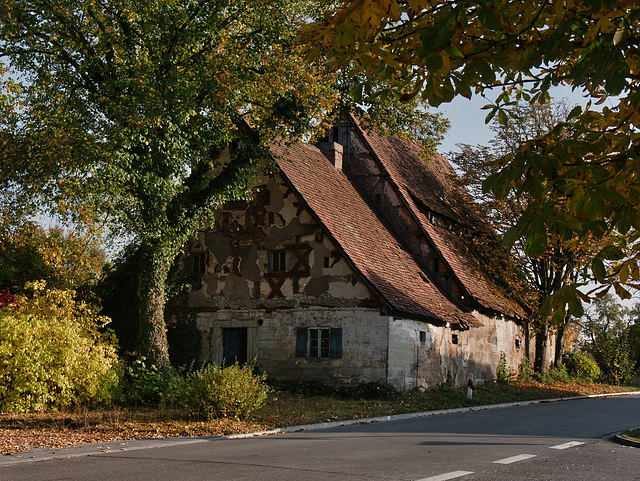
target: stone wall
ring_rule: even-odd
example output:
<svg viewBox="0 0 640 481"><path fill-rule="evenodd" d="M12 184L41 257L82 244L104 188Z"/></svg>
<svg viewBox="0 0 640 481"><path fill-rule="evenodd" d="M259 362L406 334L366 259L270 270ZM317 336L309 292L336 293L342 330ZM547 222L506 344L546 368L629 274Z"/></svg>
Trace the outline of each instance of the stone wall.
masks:
<svg viewBox="0 0 640 481"><path fill-rule="evenodd" d="M484 326L462 331L443 326L437 326L417 321L394 318L390 324L389 359L389 383L405 388L424 387L433 387L442 384L461 386L467 382L469 373L473 373L475 382L479 384L494 379L501 352L505 353L508 366L517 371L526 357L525 341L527 332L524 326L511 320L486 316L477 312L473 314L480 319Z"/></svg>
<svg viewBox="0 0 640 481"><path fill-rule="evenodd" d="M249 328L250 358L257 358L258 367L272 377L282 379L305 380L315 380L331 384L357 384L365 382L386 382L388 317L380 315L377 310L365 309L326 309L310 308L275 311L270 313L263 311L221 311L198 314L197 324L202 333L202 361L221 363L221 329L225 327L245 327ZM306 356L296 356L296 336L299 328L336 328L342 330L341 358L313 358Z"/></svg>

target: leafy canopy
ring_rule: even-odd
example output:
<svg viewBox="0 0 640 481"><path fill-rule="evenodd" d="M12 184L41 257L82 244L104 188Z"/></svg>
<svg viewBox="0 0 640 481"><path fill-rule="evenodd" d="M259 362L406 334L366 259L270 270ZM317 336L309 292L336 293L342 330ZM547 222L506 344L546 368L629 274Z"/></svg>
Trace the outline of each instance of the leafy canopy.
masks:
<svg viewBox="0 0 640 481"><path fill-rule="evenodd" d="M302 13L301 2L155 0L147 2L111 1L107 2L42 1L6 1L0 11L0 54L20 79L19 91L3 120L2 181L41 193L41 200L53 199L56 208L65 210L77 218L98 213L138 239L159 238L169 231L179 231L218 196L242 191L242 167L249 164L259 146L277 135L302 135L310 121L317 120L336 99L320 80L317 71L302 64L291 43ZM245 141L236 157L217 177L203 174L216 167L222 147L247 135L243 130L249 123L253 129L250 148ZM2 99L12 101L6 88Z"/></svg>
<svg viewBox="0 0 640 481"><path fill-rule="evenodd" d="M502 198L510 189L533 199L509 234L510 239L526 236L526 252L534 257L547 250L549 233L562 239L578 238L583 243L615 233L621 234L604 243L589 267L595 278L624 297L629 297L628 287L639 287L640 184L637 174L640 170L640 94L637 87L640 80L640 6L633 0L600 0L544 2L496 0L455 2L376 0L357 0L344 3L339 9L329 12L323 20L307 24L298 37L307 47L311 58L324 53L336 69L353 65L352 74L376 74L390 83L393 90L405 101L418 96L435 106L461 95L465 97L494 88L502 89L487 118L497 115L502 124L508 120L507 107L516 101L547 102L551 86L565 84L583 93L589 101L586 107L574 107L568 119L538 138L527 141L516 152L505 155L502 170L484 184ZM365 80L362 91L372 92Z"/></svg>
<svg viewBox="0 0 640 481"><path fill-rule="evenodd" d="M0 184L5 197L65 214L73 221L104 222L115 231L129 235L141 245L143 266L140 276L141 313L140 332L141 352L160 366L169 365L164 320L165 285L170 264L196 228L208 218L213 207L225 199L245 194L253 166L268 153L268 144L278 137L298 138L333 109L337 97L332 87L333 79L318 68L306 66L293 43L300 22L313 13L306 1L226 0L75 1L9 0L0 5L0 57L11 75L5 75L0 106Z"/></svg>

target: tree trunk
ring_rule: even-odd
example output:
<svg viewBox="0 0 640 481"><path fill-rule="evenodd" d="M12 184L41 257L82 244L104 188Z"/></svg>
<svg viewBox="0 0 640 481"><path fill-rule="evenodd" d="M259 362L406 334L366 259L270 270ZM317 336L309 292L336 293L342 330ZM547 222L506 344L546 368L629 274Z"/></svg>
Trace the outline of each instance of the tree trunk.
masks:
<svg viewBox="0 0 640 481"><path fill-rule="evenodd" d="M558 365L562 363L563 345L563 339L567 324L567 319L565 322L558 326L556 334L555 352L554 359L554 365L558 366Z"/></svg>
<svg viewBox="0 0 640 481"><path fill-rule="evenodd" d="M534 369L536 372L543 373L547 371L547 361L546 363L548 348L548 328L549 330L548 322L544 321L541 327L536 334L535 347L535 354Z"/></svg>
<svg viewBox="0 0 640 481"><path fill-rule="evenodd" d="M138 342L140 354L146 357L150 364L154 364L161 369L167 369L170 364L164 312L166 297L166 284L172 259L163 249L149 246L140 248L143 250L139 289L140 303L140 312Z"/></svg>

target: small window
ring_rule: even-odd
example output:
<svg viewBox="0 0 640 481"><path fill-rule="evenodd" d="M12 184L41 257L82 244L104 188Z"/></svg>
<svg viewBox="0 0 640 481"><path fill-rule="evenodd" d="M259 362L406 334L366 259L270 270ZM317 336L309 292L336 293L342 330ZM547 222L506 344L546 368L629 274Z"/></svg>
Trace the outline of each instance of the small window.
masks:
<svg viewBox="0 0 640 481"><path fill-rule="evenodd" d="M329 268L330 266L330 257L324 257L324 268Z"/></svg>
<svg viewBox="0 0 640 481"><path fill-rule="evenodd" d="M497 337L495 336L493 337L492 338L492 345L497 346L498 340L497 342Z"/></svg>
<svg viewBox="0 0 640 481"><path fill-rule="evenodd" d="M419 339L422 344L426 343L426 331L419 331Z"/></svg>
<svg viewBox="0 0 640 481"><path fill-rule="evenodd" d="M318 329L314 328L312 329L308 329L308 341L307 356L314 358L329 357L330 349L330 330L327 328L322 328Z"/></svg>
<svg viewBox="0 0 640 481"><path fill-rule="evenodd" d="M452 334L452 344L456 344L457 346L458 342L458 335L456 334Z"/></svg>
<svg viewBox="0 0 640 481"><path fill-rule="evenodd" d="M319 328L313 328L300 328L297 330L296 345L296 357L321 358L342 358L342 328L327 328L323 327Z"/></svg>
<svg viewBox="0 0 640 481"><path fill-rule="evenodd" d="M270 251L270 272L286 272L286 251Z"/></svg>
<svg viewBox="0 0 640 481"><path fill-rule="evenodd" d="M193 263L193 272L196 274L204 274L206 270L206 253L202 252L198 253L192 253Z"/></svg>
<svg viewBox="0 0 640 481"><path fill-rule="evenodd" d="M521 342L519 338L516 338L515 341L515 345L516 349L520 349L521 345Z"/></svg>

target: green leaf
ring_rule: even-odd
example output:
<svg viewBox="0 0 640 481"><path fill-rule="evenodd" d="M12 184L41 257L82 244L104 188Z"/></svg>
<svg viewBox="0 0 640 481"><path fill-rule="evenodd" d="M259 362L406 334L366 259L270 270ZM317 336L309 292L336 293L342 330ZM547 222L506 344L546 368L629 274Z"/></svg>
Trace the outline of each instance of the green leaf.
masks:
<svg viewBox="0 0 640 481"><path fill-rule="evenodd" d="M479 5L478 17L483 25L492 30L496 31L501 29L501 23L495 12L484 2Z"/></svg>
<svg viewBox="0 0 640 481"><path fill-rule="evenodd" d="M604 282L606 275L606 269L603 262L601 258L595 257L592 262L592 271L596 280L599 282Z"/></svg>

